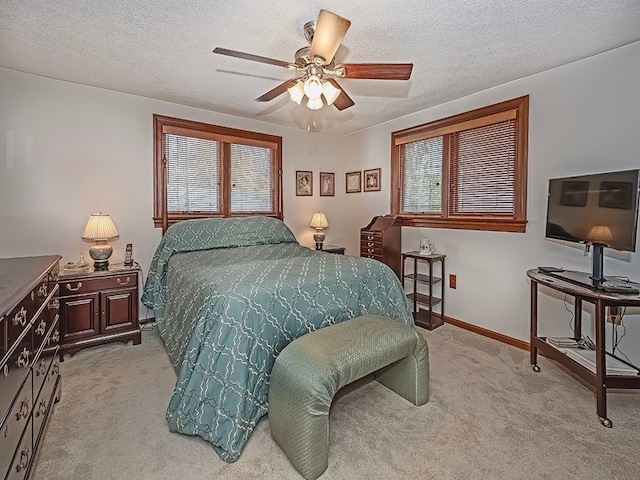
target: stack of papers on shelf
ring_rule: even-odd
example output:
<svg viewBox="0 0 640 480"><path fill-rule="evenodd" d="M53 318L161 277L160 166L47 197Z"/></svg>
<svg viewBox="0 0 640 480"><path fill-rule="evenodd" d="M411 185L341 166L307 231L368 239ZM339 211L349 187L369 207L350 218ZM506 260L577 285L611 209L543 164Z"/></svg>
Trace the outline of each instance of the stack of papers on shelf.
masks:
<svg viewBox="0 0 640 480"><path fill-rule="evenodd" d="M547 337L546 339L547 343L551 344L559 349L570 348L577 348L579 344L579 341L573 338L569 337Z"/></svg>
<svg viewBox="0 0 640 480"><path fill-rule="evenodd" d="M594 372L596 371L596 354L595 350L575 349L567 349L565 352L567 356ZM637 370L610 356L611 355L606 355L606 371L607 375L638 375L638 370Z"/></svg>

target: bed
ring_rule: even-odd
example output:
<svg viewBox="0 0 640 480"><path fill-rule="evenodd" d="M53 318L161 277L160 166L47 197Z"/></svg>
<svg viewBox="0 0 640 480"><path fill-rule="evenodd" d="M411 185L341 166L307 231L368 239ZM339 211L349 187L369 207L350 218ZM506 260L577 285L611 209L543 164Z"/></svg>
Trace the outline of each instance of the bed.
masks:
<svg viewBox="0 0 640 480"><path fill-rule="evenodd" d="M300 246L291 232L281 220L265 217L189 220L172 225L166 232L153 257L142 297L143 304L153 309L159 332L177 374L177 380L166 414L170 429L184 434L199 436L211 443L222 460L232 462L237 460L258 421L267 411L269 377L275 358L288 343L308 332L366 314L384 315L404 324L414 325L399 279L390 268L376 260L319 252Z"/></svg>

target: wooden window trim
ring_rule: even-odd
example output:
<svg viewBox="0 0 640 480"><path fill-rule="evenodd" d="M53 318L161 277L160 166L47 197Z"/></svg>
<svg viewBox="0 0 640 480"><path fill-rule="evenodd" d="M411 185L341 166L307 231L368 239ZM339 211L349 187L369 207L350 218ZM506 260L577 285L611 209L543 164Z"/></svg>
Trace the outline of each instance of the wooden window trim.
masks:
<svg viewBox="0 0 640 480"><path fill-rule="evenodd" d="M256 214L283 219L282 182L281 178L282 166L282 137L181 119L153 114L154 127L154 214L153 219L154 227L163 227L163 214L166 203L166 186L163 165L163 143L162 138L164 134L173 134L190 136L222 142L222 148L226 153L223 157L223 162L217 162L223 173L220 177L223 186L220 190L221 198L230 199L230 182L229 155L231 143L268 148L273 150L275 157L272 172L272 184L274 188L273 198L275 211L267 214L260 212L231 213L229 202L221 202L221 212L215 214L207 212L193 212L168 215L167 226L180 221L199 218L232 217L238 217Z"/></svg>
<svg viewBox="0 0 640 480"><path fill-rule="evenodd" d="M392 133L391 140L391 212L399 217L403 226L462 229L473 230L513 232L524 233L526 228L528 133L528 117L529 99L528 95L445 118ZM404 144L460 131L492 124L509 119L517 119L516 192L514 203L514 214L503 215L469 214L449 214L450 163L449 158L450 147L448 140L443 143L443 169L442 184L449 186L442 194L442 213L434 214L407 214L401 212L402 201L400 184L402 163L401 157Z"/></svg>

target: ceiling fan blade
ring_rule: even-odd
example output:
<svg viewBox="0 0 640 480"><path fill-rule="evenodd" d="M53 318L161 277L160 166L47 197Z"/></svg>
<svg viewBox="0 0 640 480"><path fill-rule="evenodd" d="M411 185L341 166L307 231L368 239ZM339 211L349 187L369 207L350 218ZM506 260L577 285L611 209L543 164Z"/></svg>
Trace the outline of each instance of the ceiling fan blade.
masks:
<svg viewBox="0 0 640 480"><path fill-rule="evenodd" d="M371 63L362 63L358 64L343 64L336 66L335 70L340 72L340 69L344 69L344 75L338 73L339 78L366 79L395 80L408 80L411 76L413 65L412 63L393 64Z"/></svg>
<svg viewBox="0 0 640 480"><path fill-rule="evenodd" d="M298 80L297 78L293 78L286 81L259 97L253 100L259 102L267 102L275 98L283 93L287 91L287 89L296 84Z"/></svg>
<svg viewBox="0 0 640 480"><path fill-rule="evenodd" d="M331 83L334 87L341 90L341 92L337 99L332 104L340 111L341 111L354 105L354 102L345 91L338 83L335 79L329 78L326 80Z"/></svg>
<svg viewBox="0 0 640 480"><path fill-rule="evenodd" d="M246 53L228 49L217 47L213 51L213 53L254 61L288 68L291 63L279 60Z"/></svg>
<svg viewBox="0 0 640 480"><path fill-rule="evenodd" d="M324 65L328 65L332 60L344 37L351 24L349 20L326 10L320 10L309 54L311 59L317 57L321 57Z"/></svg>

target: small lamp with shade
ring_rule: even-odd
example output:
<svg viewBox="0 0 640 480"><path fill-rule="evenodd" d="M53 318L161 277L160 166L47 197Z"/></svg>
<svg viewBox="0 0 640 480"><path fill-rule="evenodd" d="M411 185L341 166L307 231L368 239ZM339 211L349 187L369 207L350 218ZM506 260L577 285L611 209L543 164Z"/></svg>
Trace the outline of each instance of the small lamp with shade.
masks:
<svg viewBox="0 0 640 480"><path fill-rule="evenodd" d="M329 226L327 218L324 212L315 212L311 221L310 226L316 229L316 233L313 236L315 242L315 246L316 250L322 250L323 244L325 238L325 234L323 231L324 228L328 228Z"/></svg>
<svg viewBox="0 0 640 480"><path fill-rule="evenodd" d="M117 238L119 234L109 214L97 213L99 214L91 214L89 219L86 225L81 238L85 240L92 240L96 243L89 249L89 253L94 262L94 270L107 270L109 264L108 260L113 252L112 248L106 241Z"/></svg>

